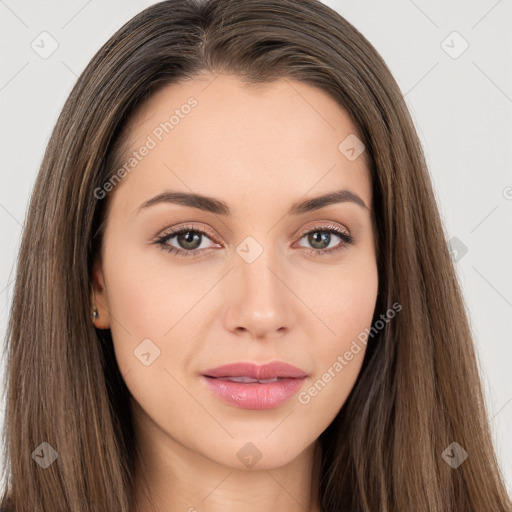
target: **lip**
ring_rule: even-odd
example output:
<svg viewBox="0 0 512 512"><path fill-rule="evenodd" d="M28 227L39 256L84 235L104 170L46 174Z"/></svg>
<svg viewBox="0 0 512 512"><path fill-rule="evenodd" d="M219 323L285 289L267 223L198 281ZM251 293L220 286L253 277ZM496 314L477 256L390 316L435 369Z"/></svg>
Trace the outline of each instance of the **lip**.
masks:
<svg viewBox="0 0 512 512"><path fill-rule="evenodd" d="M260 365L248 362L244 362L225 365L203 372L200 379L223 401L238 408L249 409L271 409L279 407L299 390L307 377L306 373L300 369L286 363L277 361L268 364ZM247 377L251 379L266 380L279 379L273 382L260 383L256 382L232 382L226 378Z"/></svg>
<svg viewBox="0 0 512 512"><path fill-rule="evenodd" d="M259 380L263 380L275 378L302 378L307 377L307 373L300 369L287 363L279 361L275 361L267 364L260 365L250 362L241 362L225 365L202 372L202 375L216 378L229 377L239 377L244 376Z"/></svg>

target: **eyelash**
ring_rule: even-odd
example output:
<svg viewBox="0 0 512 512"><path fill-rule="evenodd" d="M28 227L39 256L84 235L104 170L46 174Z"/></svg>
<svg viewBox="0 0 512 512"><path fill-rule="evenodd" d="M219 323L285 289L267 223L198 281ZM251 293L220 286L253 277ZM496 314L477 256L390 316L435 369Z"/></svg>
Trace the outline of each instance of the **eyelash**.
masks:
<svg viewBox="0 0 512 512"><path fill-rule="evenodd" d="M353 237L348 233L333 225L316 226L300 234L299 241L306 235L317 232L324 232L337 235L342 241L340 246L333 249L312 249L304 248L309 255L329 256L346 248L354 243ZM212 239L211 234L194 226L183 226L180 228L163 234L154 241L161 249L167 252L180 257L188 257L195 256L204 249L198 249L190 251L181 250L167 244L170 239L180 234L188 232L198 233Z"/></svg>

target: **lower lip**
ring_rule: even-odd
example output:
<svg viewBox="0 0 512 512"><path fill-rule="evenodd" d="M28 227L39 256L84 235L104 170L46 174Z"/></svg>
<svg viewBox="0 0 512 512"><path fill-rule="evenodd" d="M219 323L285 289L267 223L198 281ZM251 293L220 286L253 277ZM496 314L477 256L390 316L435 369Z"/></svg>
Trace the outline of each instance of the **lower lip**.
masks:
<svg viewBox="0 0 512 512"><path fill-rule="evenodd" d="M245 409L270 409L277 408L296 393L300 388L305 380L305 378L288 378L269 383L241 383L229 381L224 379L201 376L201 378L213 392L226 402L237 407Z"/></svg>

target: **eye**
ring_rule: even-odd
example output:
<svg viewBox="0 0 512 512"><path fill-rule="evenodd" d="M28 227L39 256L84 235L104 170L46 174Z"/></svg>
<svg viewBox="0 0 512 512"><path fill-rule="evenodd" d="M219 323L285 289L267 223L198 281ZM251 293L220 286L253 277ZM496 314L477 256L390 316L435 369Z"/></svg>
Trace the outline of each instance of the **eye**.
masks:
<svg viewBox="0 0 512 512"><path fill-rule="evenodd" d="M164 233L154 241L163 250L180 257L197 256L202 250L210 248L202 246L205 239L214 239L213 235L206 231L193 226L182 226ZM311 249L305 248L307 253L322 256L334 254L350 245L354 243L353 237L349 233L344 231L334 224L317 226L307 231L302 233L299 240L305 239L314 247ZM332 235L342 240L333 248L329 248L333 240ZM178 247L169 243L174 239Z"/></svg>
<svg viewBox="0 0 512 512"><path fill-rule="evenodd" d="M334 225L330 224L330 225L317 226L301 234L300 240L305 239L309 244L313 246L313 249L306 248L308 254L318 255L322 256L331 255L341 250L354 243L354 239L349 233ZM342 240L333 248L328 249L333 240L332 236L333 234L338 238Z"/></svg>
<svg viewBox="0 0 512 512"><path fill-rule="evenodd" d="M155 243L161 247L161 249L181 257L193 256L199 253L204 249L209 247L201 247L204 238L208 238L211 236L208 232L193 226L182 226L182 227L163 234L162 236L158 237ZM178 244L178 248L169 243L172 239L177 239L174 241Z"/></svg>

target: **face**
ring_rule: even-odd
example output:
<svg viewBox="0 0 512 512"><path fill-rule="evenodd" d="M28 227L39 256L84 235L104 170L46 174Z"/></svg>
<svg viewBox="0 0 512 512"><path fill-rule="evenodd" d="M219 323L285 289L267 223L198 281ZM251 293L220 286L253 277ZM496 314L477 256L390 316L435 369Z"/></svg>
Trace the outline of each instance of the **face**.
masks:
<svg viewBox="0 0 512 512"><path fill-rule="evenodd" d="M358 147L352 152L357 131L345 110L320 89L287 78L257 87L246 87L237 77L205 74L193 80L166 87L148 100L129 123L130 143L118 180L104 185L110 202L101 258L94 267L94 298L100 314L95 326L111 329L117 362L133 399L136 425L158 442L233 468L249 467L247 455L257 459L258 469L285 465L311 445L334 419L348 397L362 365L365 345L353 343L371 324L377 296L378 280L371 212L371 182L364 151L357 159ZM271 382L232 382L221 369L213 379L211 370L230 363L253 363L258 366L274 362L288 363L300 372L288 377L282 364L252 375ZM337 202L312 203L307 200L344 190ZM214 201L186 199L185 193L206 196ZM247 377L248 366L232 371Z"/></svg>

